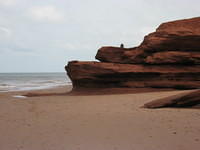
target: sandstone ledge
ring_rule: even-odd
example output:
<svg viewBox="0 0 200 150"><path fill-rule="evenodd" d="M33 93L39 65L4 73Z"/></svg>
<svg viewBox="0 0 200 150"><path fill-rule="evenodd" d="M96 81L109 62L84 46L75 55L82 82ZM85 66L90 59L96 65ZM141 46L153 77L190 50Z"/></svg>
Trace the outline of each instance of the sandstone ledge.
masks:
<svg viewBox="0 0 200 150"><path fill-rule="evenodd" d="M73 85L73 89L82 88L114 88L118 87L141 88L168 88L185 89L200 88L200 72L199 65L192 66L187 66L167 65L163 66L145 65L121 64L110 63L94 62L88 62L72 61L65 67L69 77L72 81Z"/></svg>
<svg viewBox="0 0 200 150"><path fill-rule="evenodd" d="M95 58L102 62L106 62L134 64L142 63L143 64L168 64L166 63L175 64L200 64L200 17L196 18L186 19L182 20L174 21L161 24L156 30L156 31L145 36L143 42L137 47L124 49L115 47L103 47L99 49Z"/></svg>
<svg viewBox="0 0 200 150"><path fill-rule="evenodd" d="M144 108L155 108L172 107L183 107L187 108L189 107L196 108L200 108L200 90L196 90L196 91L188 93L189 92L185 93L176 95L160 99L144 104Z"/></svg>

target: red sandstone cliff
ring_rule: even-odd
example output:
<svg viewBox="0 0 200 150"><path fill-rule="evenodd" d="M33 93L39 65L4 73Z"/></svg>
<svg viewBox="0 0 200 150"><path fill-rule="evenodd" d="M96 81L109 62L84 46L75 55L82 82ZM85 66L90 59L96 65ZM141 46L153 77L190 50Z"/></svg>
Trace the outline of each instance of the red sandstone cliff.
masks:
<svg viewBox="0 0 200 150"><path fill-rule="evenodd" d="M66 70L73 84L73 89L88 88L128 87L134 87L179 88L189 89L192 88L200 88L200 17L190 19L174 21L161 24L155 32L145 36L144 41L137 47L125 49L126 48L108 47L99 48L96 58L101 62L81 62L75 61L71 62L66 66Z"/></svg>

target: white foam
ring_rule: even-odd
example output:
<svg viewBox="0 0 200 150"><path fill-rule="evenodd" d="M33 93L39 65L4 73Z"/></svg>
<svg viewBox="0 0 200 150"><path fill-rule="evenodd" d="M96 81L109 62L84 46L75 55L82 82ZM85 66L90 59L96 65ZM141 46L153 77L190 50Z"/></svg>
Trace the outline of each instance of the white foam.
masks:
<svg viewBox="0 0 200 150"><path fill-rule="evenodd" d="M48 89L61 86L70 85L72 84L69 78L63 73L22 73L15 73L1 74L0 72L0 93L6 92L19 91L39 90L42 89Z"/></svg>
<svg viewBox="0 0 200 150"><path fill-rule="evenodd" d="M22 98L20 99L28 98L25 96L19 95L15 95L11 97L18 98Z"/></svg>

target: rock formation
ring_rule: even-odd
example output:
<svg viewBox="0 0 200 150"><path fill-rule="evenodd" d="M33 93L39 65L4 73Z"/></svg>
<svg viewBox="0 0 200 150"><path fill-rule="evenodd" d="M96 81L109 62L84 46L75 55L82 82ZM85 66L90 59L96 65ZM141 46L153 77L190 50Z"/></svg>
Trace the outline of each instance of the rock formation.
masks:
<svg viewBox="0 0 200 150"><path fill-rule="evenodd" d="M103 62L124 63L129 63L133 64L137 63L150 64L161 64L172 63L177 64L175 63L181 64L179 63L188 64L199 64L200 58L200 21L200 17L197 18L189 19L170 22L161 24L155 32L145 36L144 40L141 45L135 48L125 49L124 50L119 48L118 49L110 47L106 47L99 49L98 53L95 58ZM115 57L113 60L113 56ZM159 60L162 59L162 61Z"/></svg>
<svg viewBox="0 0 200 150"><path fill-rule="evenodd" d="M193 92L187 93L189 92L182 94L180 94L157 100L147 103L144 105L144 108L155 108L172 107L185 107L185 108L189 107L196 108L200 108L200 90L198 90Z"/></svg>
<svg viewBox="0 0 200 150"><path fill-rule="evenodd" d="M184 88L182 89L200 88L200 17L196 18L181 20L161 24L156 31L146 36L145 37L143 42L137 47L131 48L109 47L103 47L98 50L96 57L100 62L86 62L72 61L66 66L66 70L73 84L73 89L90 88L127 87L136 88L140 87L169 88Z"/></svg>
<svg viewBox="0 0 200 150"><path fill-rule="evenodd" d="M102 88L113 87L111 88L118 87L126 87L135 88L133 87L142 88L146 87L165 88L171 88L188 89L200 87L200 69L198 65L192 67L188 66L172 66L168 65L164 66L154 66L156 65L150 66L143 65L127 64L110 63L98 62L85 62L71 61L66 68L69 76L73 83L73 86L77 88Z"/></svg>

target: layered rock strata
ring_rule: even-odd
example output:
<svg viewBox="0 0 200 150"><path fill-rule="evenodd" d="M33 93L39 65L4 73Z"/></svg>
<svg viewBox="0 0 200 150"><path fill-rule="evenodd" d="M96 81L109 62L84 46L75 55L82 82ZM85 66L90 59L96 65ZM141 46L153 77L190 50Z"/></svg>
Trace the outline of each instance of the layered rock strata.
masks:
<svg viewBox="0 0 200 150"><path fill-rule="evenodd" d="M147 103L142 107L146 108L156 108L173 107L183 107L187 108L189 107L196 108L200 108L200 90L199 90L192 92L188 93L180 94L164 98L160 99Z"/></svg>
<svg viewBox="0 0 200 150"><path fill-rule="evenodd" d="M200 88L200 17L190 19L180 20L161 24L156 31L146 36L145 37L143 42L138 47L130 48L108 47L103 47L98 50L96 57L100 62L86 62L72 61L66 66L66 70L73 84L74 89L87 88L99 88L118 87L116 88L125 87L135 88L144 87L167 88L181 88L183 89Z"/></svg>
<svg viewBox="0 0 200 150"><path fill-rule="evenodd" d="M172 66L168 65L164 66L148 66L144 65L124 64L111 63L95 62L87 62L71 61L66 67L69 76L73 83L73 88L98 88L119 87L142 88L146 87L163 88L172 88L185 89L200 88L200 65L192 66L194 67L186 66Z"/></svg>
<svg viewBox="0 0 200 150"><path fill-rule="evenodd" d="M200 64L200 17L189 19L175 21L161 24L156 31L146 36L140 46L133 48L126 49L109 47L104 47L99 49L95 58L103 62L124 63L129 63L133 64L137 63L150 64L164 64L168 63L173 64L181 63L186 64ZM113 60L113 56L115 57ZM162 59L162 61L159 60Z"/></svg>

